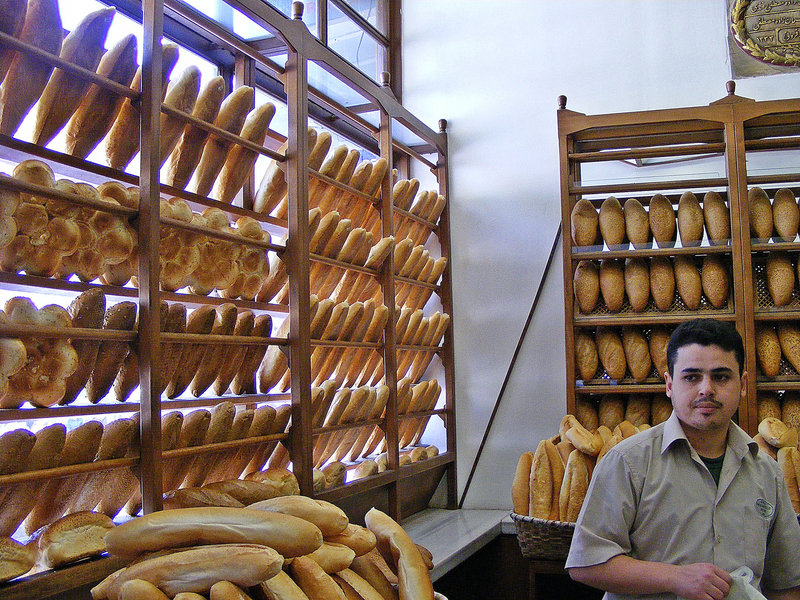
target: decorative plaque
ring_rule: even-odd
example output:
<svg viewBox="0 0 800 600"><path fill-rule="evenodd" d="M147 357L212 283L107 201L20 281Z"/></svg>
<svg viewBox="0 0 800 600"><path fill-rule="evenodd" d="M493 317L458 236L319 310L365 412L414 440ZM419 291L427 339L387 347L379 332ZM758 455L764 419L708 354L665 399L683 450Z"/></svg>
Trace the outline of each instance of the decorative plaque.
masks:
<svg viewBox="0 0 800 600"><path fill-rule="evenodd" d="M800 0L735 0L730 4L731 32L738 45L749 55L763 62L774 65L794 67L800 66Z"/></svg>

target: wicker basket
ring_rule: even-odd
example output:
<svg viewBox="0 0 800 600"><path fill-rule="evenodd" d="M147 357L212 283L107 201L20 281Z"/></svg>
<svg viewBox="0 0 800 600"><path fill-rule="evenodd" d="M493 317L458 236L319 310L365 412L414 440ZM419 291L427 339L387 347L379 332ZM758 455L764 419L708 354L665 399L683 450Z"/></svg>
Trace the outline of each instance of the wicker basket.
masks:
<svg viewBox="0 0 800 600"><path fill-rule="evenodd" d="M567 557L574 530L575 524L566 522L548 520L512 513L510 515L515 524L518 541L523 557L531 559L539 559L562 560Z"/></svg>

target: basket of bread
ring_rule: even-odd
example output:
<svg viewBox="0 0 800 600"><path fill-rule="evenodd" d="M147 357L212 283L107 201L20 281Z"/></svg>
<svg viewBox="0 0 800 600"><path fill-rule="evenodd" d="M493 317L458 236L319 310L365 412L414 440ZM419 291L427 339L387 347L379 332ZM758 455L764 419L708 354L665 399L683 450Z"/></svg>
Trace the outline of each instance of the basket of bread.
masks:
<svg viewBox="0 0 800 600"><path fill-rule="evenodd" d="M558 435L541 441L534 452L525 452L520 456L512 485L513 518L518 540L523 557L531 559L564 560L568 553L577 517L582 505L595 464L611 448L623 439L635 434L650 426L644 423L638 427L625 419L612 429L605 425L600 425L590 431L573 415L566 415L561 422Z"/></svg>

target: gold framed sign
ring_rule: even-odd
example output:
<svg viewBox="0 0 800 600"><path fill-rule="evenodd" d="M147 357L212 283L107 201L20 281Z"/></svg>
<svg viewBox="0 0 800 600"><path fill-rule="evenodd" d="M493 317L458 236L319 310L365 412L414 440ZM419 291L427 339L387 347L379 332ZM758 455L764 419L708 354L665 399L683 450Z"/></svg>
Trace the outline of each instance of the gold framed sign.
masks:
<svg viewBox="0 0 800 600"><path fill-rule="evenodd" d="M736 42L746 53L762 62L785 67L800 67L800 0L733 0L730 11L731 31Z"/></svg>

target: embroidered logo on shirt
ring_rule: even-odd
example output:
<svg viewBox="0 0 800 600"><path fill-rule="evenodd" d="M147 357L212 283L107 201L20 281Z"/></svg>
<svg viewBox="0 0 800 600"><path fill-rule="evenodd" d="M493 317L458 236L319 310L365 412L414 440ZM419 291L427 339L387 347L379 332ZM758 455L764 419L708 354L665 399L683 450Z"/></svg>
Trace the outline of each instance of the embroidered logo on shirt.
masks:
<svg viewBox="0 0 800 600"><path fill-rule="evenodd" d="M774 506L764 499L762 498L758 498L755 503L758 512L763 519L767 519L771 518L774 514L775 510Z"/></svg>

